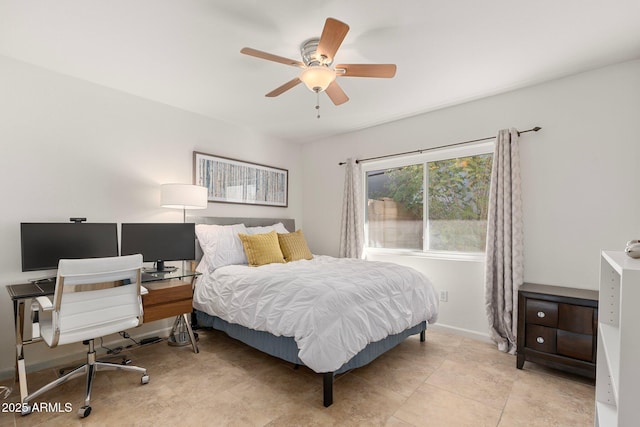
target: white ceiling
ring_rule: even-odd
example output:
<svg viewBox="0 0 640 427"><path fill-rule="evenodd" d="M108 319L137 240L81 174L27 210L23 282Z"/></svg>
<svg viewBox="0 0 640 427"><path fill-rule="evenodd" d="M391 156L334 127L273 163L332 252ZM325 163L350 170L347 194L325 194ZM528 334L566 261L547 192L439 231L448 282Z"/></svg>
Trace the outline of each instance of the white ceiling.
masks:
<svg viewBox="0 0 640 427"><path fill-rule="evenodd" d="M404 0L400 1L354 0L214 0L0 0L0 54L128 93L243 126L274 137L297 142L305 142L382 123L617 62L640 58L640 0ZM300 61L299 46L306 39L319 36L327 16L348 23L351 28L335 58L336 63L396 63L399 69L394 79L339 78L339 82L351 101L335 107L324 93L320 95L321 118L316 120L316 95L300 85L274 99L263 95L296 76L300 69L239 54L241 48L247 46Z"/></svg>

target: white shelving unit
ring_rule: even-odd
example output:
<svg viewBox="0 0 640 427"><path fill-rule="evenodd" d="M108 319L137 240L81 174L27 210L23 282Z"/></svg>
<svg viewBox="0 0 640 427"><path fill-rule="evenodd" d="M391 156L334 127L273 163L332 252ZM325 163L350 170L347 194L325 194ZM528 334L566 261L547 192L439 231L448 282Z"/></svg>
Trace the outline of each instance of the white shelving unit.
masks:
<svg viewBox="0 0 640 427"><path fill-rule="evenodd" d="M603 251L601 255L599 301L597 362L596 375L596 414L595 425L601 427L638 425L640 418L640 259L632 259L621 251Z"/></svg>

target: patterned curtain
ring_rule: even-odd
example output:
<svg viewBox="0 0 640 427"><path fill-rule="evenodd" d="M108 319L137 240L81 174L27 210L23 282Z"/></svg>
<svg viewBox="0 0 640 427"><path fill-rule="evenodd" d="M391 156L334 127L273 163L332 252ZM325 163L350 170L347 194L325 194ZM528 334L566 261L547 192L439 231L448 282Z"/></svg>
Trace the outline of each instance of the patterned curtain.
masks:
<svg viewBox="0 0 640 427"><path fill-rule="evenodd" d="M361 258L362 256L364 242L363 235L364 230L363 201L362 189L361 188L362 177L360 165L354 159L350 158L346 160L345 173L345 179L343 201L339 257Z"/></svg>
<svg viewBox="0 0 640 427"><path fill-rule="evenodd" d="M485 288L486 308L491 336L500 351L515 354L516 348L517 320L517 290L523 282L523 235L520 169L519 160L518 131L514 129L498 131L493 160L489 205L486 255Z"/></svg>

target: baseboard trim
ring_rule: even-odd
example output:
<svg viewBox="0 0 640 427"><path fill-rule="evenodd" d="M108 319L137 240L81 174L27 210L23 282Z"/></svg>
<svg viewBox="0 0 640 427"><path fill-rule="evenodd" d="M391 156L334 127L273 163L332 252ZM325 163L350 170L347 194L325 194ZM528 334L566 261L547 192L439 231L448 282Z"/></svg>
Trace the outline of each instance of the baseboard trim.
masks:
<svg viewBox="0 0 640 427"><path fill-rule="evenodd" d="M493 342L492 341L488 333L482 333L475 331L444 324L436 323L427 327L430 329L450 333L468 338L477 340L489 343Z"/></svg>

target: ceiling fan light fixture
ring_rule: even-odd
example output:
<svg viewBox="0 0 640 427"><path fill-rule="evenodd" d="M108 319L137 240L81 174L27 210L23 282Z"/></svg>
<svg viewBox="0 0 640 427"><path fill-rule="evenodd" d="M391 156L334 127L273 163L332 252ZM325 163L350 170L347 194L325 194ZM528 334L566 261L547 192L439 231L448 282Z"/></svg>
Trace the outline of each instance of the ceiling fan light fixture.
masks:
<svg viewBox="0 0 640 427"><path fill-rule="evenodd" d="M327 66L319 65L312 65L305 68L300 74L299 78L312 92L322 92L336 79L336 72Z"/></svg>

